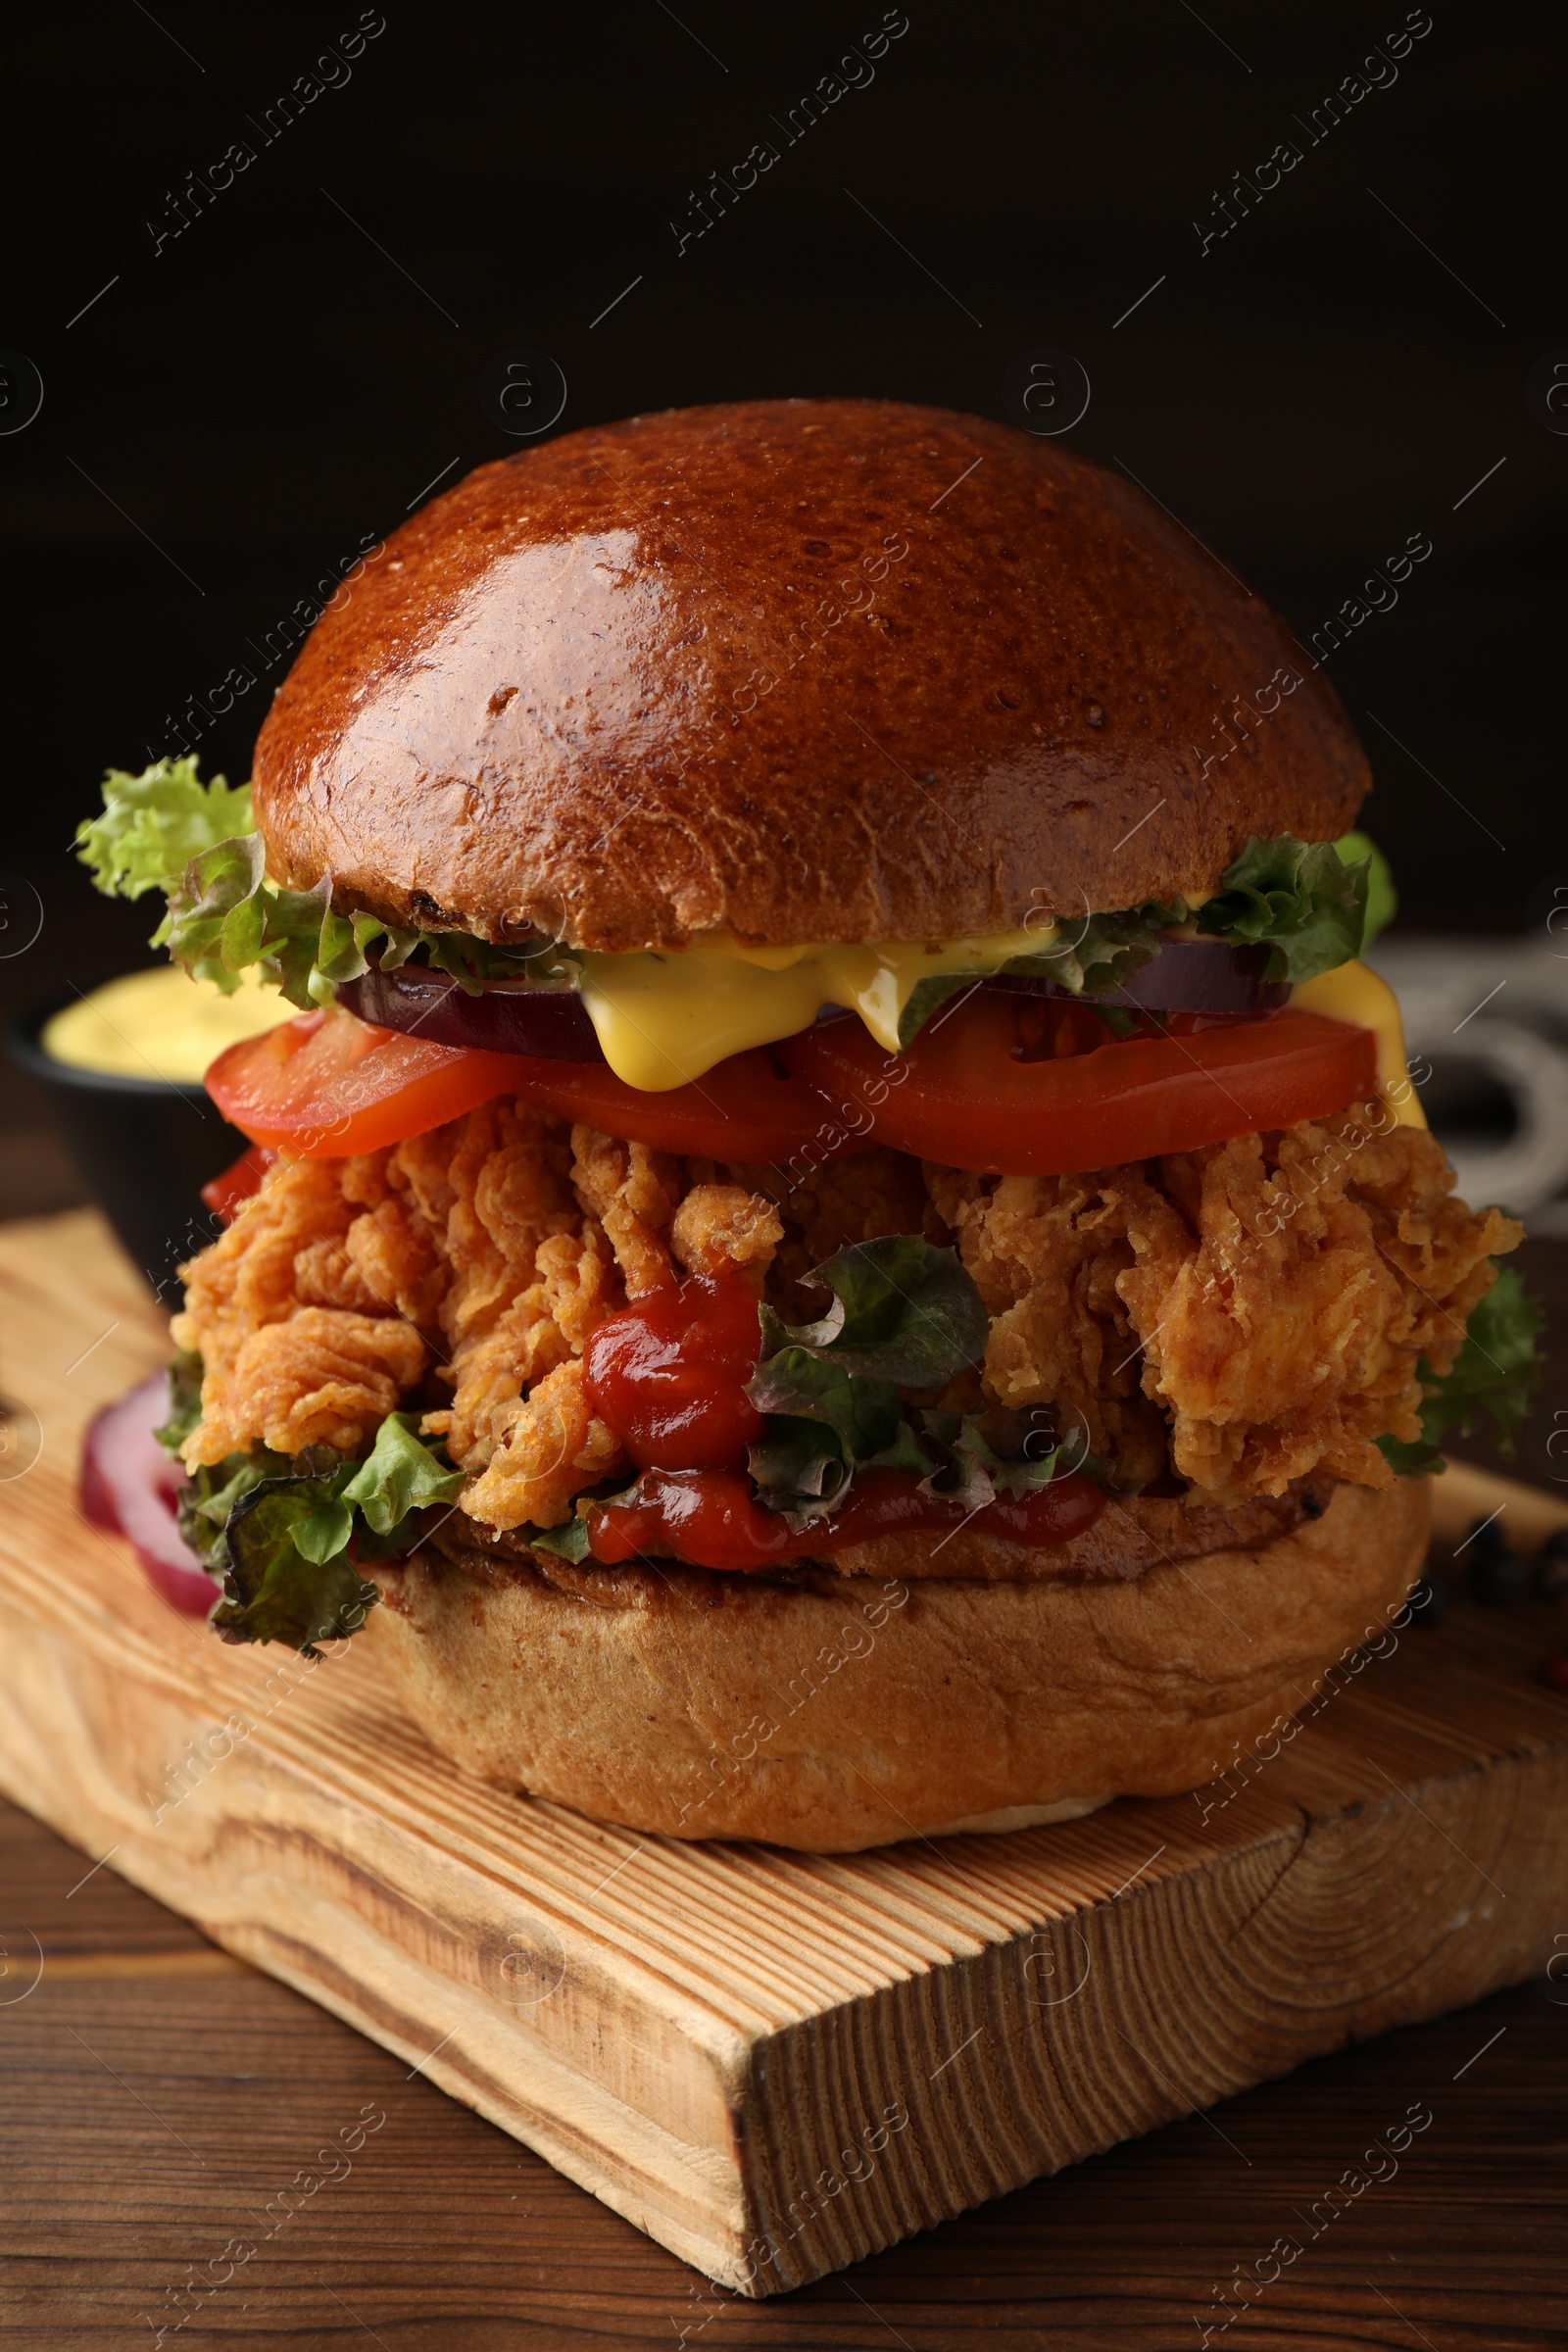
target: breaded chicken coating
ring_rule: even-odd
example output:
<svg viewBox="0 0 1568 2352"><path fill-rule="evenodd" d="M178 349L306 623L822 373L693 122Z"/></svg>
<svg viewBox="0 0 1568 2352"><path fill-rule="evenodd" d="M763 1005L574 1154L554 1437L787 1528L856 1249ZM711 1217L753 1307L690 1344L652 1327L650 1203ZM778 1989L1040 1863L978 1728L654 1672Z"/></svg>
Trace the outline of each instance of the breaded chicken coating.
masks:
<svg viewBox="0 0 1568 2352"><path fill-rule="evenodd" d="M1425 1131L1392 1124L1383 1105L1371 1102L1328 1119L1159 1160L1066 1177L981 1179L928 1166L927 1183L993 1317L984 1369L987 1394L1007 1406L1048 1403L1084 1422L1096 1450L1108 1449L1124 1468L1140 1454L1138 1409L1153 1405L1168 1428L1170 1463L1203 1503L1279 1494L1315 1468L1375 1488L1395 1483L1376 1437L1418 1435L1420 1356L1443 1373L1462 1343L1466 1316L1494 1280L1491 1255L1516 1247L1522 1229L1494 1208L1478 1214L1451 1197L1454 1177L1437 1142Z"/></svg>
<svg viewBox="0 0 1568 2352"><path fill-rule="evenodd" d="M600 1322L686 1274L741 1268L787 1321L815 1317L823 1300L802 1278L844 1245L909 1231L957 1248L991 1317L985 1362L943 1396L948 1405L1050 1413L1063 1439L1080 1432L1129 1489L1185 1480L1195 1505L1278 1495L1315 1470L1379 1488L1393 1483L1376 1439L1417 1435L1422 1356L1441 1374L1462 1344L1466 1317L1494 1279L1490 1258L1522 1238L1511 1219L1459 1202L1442 1148L1424 1131L1393 1125L1382 1103L1157 1160L1060 1177L976 1177L879 1148L822 1168L782 1196L774 1171L674 1156L502 1099L430 1133L350 1160L279 1160L227 1232L186 1269L187 1298L174 1338L204 1355L203 1419L184 1450L191 1467L263 1443L286 1453L318 1442L363 1451L384 1413L412 1400L471 1480L461 1507L495 1530L558 1524L581 1490L629 1468L587 1397L582 1353Z"/></svg>

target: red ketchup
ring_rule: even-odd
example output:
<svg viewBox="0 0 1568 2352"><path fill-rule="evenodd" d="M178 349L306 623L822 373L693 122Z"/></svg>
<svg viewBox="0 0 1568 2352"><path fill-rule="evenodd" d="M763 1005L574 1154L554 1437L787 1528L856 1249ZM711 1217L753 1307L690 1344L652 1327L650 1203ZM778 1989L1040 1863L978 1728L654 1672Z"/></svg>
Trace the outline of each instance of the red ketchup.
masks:
<svg viewBox="0 0 1568 2352"><path fill-rule="evenodd" d="M587 1389L595 1410L641 1470L715 1472L743 1461L746 1447L763 1435L763 1417L743 1394L755 1371L760 1343L757 1289L738 1273L714 1276L698 1273L679 1286L657 1290L594 1330L586 1348Z"/></svg>
<svg viewBox="0 0 1568 2352"><path fill-rule="evenodd" d="M595 1559L612 1565L660 1546L692 1564L718 1570L761 1570L789 1557L821 1556L880 1535L906 1532L944 1537L963 1526L1034 1546L1059 1544L1088 1530L1104 1508L1101 1491L1081 1473L1070 1473L1025 1498L1000 1497L969 1515L956 1500L920 1492L920 1482L909 1472L864 1472L857 1479L845 1507L797 1536L781 1515L763 1509L752 1496L750 1480L738 1470L653 1472L642 1475L628 1499L595 1506L589 1513L589 1547Z"/></svg>
<svg viewBox="0 0 1568 2352"><path fill-rule="evenodd" d="M691 1564L717 1570L759 1571L791 1557L821 1556L886 1533L921 1532L940 1539L964 1525L1035 1546L1062 1544L1094 1524L1104 1504L1098 1487L1076 1472L1022 1499L1001 1496L972 1514L948 1497L923 1493L912 1473L873 1472L858 1476L843 1508L800 1534L756 1501L745 1466L746 1447L763 1434L763 1418L743 1393L756 1368L760 1340L756 1288L742 1274L695 1274L679 1287L661 1288L599 1326L588 1341L585 1356L589 1400L642 1473L627 1499L592 1506L588 1515L590 1552L603 1564L618 1564L646 1551L669 1553Z"/></svg>

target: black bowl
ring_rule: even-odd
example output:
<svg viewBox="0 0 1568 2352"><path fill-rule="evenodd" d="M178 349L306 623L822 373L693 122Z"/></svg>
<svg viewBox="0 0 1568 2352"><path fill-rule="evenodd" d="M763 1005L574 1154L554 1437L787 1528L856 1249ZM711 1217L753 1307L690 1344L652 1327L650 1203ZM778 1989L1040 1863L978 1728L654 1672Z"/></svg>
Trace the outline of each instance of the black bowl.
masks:
<svg viewBox="0 0 1568 2352"><path fill-rule="evenodd" d="M98 1073L55 1060L41 1049L41 1031L52 1015L75 999L70 990L20 1014L6 1040L11 1055L47 1093L85 1186L159 1300L177 1305L177 1267L222 1231L221 1221L202 1202L200 1187L224 1170L248 1148L248 1139L222 1119L200 1084L183 1085Z"/></svg>

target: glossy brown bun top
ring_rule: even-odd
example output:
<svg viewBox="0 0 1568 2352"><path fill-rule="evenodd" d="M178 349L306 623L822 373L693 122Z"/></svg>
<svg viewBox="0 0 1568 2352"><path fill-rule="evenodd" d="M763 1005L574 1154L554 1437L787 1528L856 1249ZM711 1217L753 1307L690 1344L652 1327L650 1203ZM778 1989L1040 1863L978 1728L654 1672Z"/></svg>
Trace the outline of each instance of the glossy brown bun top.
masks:
<svg viewBox="0 0 1568 2352"><path fill-rule="evenodd" d="M1278 618L1120 476L1001 424L949 412L874 401L784 401L679 410L575 433L478 469L405 524L324 612L279 691L257 743L254 794L274 878L304 888L330 872L338 905L506 940L533 928L590 949L676 946L720 925L752 944L918 938L1009 930L1036 907L1070 916L1210 888L1250 834L1335 838L1350 824L1370 779L1340 702Z"/></svg>

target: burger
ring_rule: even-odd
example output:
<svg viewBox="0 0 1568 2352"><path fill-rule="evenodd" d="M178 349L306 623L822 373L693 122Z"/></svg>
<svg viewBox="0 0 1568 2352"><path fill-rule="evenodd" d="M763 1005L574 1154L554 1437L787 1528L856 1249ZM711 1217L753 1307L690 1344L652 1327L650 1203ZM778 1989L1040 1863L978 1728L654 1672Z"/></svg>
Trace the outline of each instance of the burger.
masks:
<svg viewBox="0 0 1568 2352"><path fill-rule="evenodd" d="M1504 1429L1522 1412L1532 1313L1497 1259L1521 1229L1461 1202L1407 1070L1396 1003L1360 953L1394 904L1386 865L1354 825L1367 762L1323 674L1256 596L1117 475L995 422L893 402L798 400L708 406L579 431L475 470L368 556L320 614L261 727L249 795L175 760L110 781L81 852L108 888L165 887L172 956L220 990L261 972L296 1011L219 1055L207 1089L252 1147L216 1194L229 1224L186 1268L163 1439L183 1464L179 1522L224 1641L368 1646L429 1740L484 1779L636 1830L830 1850L1070 1819L1119 1795L1189 1790L1289 1721L1329 1667L1397 1611L1421 1564L1441 1438L1488 1403Z"/></svg>

